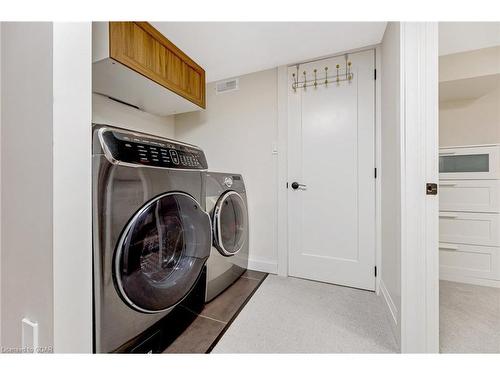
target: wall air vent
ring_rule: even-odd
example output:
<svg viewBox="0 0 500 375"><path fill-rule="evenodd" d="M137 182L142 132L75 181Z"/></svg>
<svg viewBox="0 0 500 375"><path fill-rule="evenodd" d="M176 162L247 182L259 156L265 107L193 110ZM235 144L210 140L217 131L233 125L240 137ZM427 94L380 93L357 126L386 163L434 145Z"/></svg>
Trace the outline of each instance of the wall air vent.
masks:
<svg viewBox="0 0 500 375"><path fill-rule="evenodd" d="M216 94L218 94L230 92L239 90L239 79L237 78L216 82Z"/></svg>

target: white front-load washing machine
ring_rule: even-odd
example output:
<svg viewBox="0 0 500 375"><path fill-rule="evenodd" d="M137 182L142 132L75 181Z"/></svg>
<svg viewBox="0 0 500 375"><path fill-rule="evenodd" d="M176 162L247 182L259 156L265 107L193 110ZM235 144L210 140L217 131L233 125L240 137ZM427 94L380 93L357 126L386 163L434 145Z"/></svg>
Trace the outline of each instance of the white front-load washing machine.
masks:
<svg viewBox="0 0 500 375"><path fill-rule="evenodd" d="M207 262L207 276L206 301L210 301L232 284L243 274L248 267L249 241L249 231L246 190L241 174L208 172L203 175L204 187L204 198L206 212L210 215L212 223L212 232L213 241L210 256Z"/></svg>
<svg viewBox="0 0 500 375"><path fill-rule="evenodd" d="M210 217L203 209L202 198L202 174L207 168L206 158L202 150L194 146L162 138L103 125L93 125L93 235L94 309L94 351L100 353L123 351L139 336L162 319L190 293L202 273L210 252L212 240Z"/></svg>

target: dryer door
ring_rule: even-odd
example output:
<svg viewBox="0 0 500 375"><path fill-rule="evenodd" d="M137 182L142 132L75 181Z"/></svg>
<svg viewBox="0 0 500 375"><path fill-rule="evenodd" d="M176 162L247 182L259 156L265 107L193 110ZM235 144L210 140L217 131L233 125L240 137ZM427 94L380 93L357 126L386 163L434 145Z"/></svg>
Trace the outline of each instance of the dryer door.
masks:
<svg viewBox="0 0 500 375"><path fill-rule="evenodd" d="M232 256L239 252L247 240L248 232L248 218L246 205L241 195L234 191L228 191L220 197L215 207L213 220L214 240L214 244L221 254L227 256Z"/></svg>
<svg viewBox="0 0 500 375"><path fill-rule="evenodd" d="M141 208L128 223L120 238L114 257L114 280L123 300L138 311L149 313L165 311L179 303L189 292L194 285L209 255L211 246L211 229L209 217L194 198L184 193L167 193L154 199Z"/></svg>

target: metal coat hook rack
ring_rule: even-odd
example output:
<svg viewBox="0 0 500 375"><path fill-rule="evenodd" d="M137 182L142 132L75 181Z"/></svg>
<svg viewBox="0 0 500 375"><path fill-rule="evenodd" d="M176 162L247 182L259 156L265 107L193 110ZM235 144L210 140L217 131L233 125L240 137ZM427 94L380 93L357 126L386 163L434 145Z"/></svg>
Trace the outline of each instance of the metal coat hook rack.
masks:
<svg viewBox="0 0 500 375"><path fill-rule="evenodd" d="M314 69L312 73L313 78L307 80L307 72L304 70L302 73L303 79L299 81L299 66L297 65L297 72L292 74L293 81L292 88L295 92L298 89L305 89L308 87L312 87L316 88L321 85L327 86L333 82L337 84L344 81L350 82L354 79L354 74L352 71L352 63L346 59L346 64L344 69L341 69L340 64L336 64L335 69L335 75L329 75L329 68L326 66L324 69L324 74L322 78L318 76L318 70Z"/></svg>

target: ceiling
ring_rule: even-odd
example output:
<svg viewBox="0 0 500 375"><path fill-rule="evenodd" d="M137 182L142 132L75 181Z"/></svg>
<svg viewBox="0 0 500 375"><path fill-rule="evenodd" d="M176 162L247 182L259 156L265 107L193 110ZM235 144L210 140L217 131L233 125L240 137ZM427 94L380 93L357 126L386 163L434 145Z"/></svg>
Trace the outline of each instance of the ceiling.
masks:
<svg viewBox="0 0 500 375"><path fill-rule="evenodd" d="M306 60L380 43L386 26L386 22L152 22L155 27L205 69L207 82L211 82Z"/></svg>
<svg viewBox="0 0 500 375"><path fill-rule="evenodd" d="M439 25L439 55L445 55L500 45L500 22L441 22Z"/></svg>

